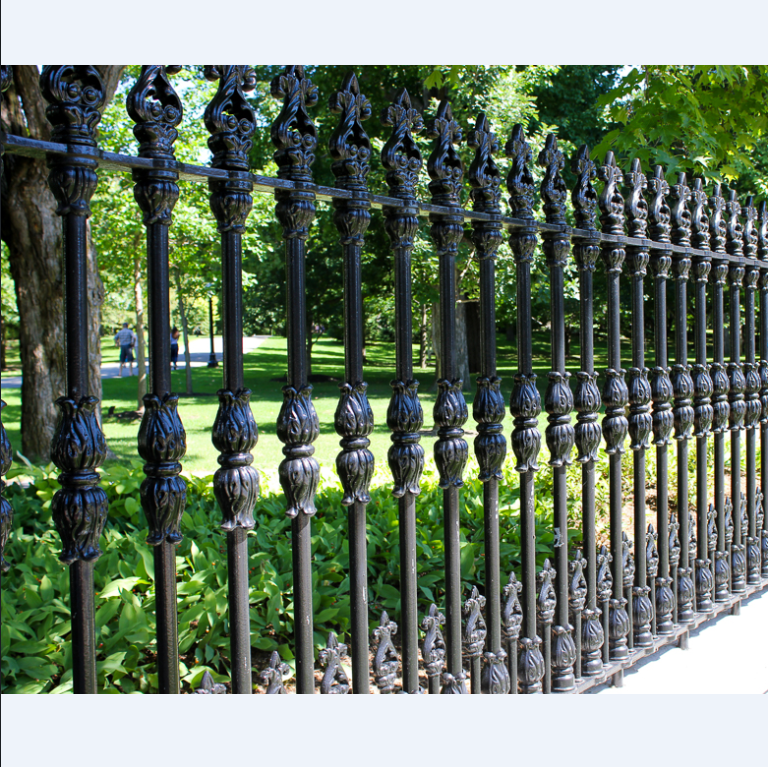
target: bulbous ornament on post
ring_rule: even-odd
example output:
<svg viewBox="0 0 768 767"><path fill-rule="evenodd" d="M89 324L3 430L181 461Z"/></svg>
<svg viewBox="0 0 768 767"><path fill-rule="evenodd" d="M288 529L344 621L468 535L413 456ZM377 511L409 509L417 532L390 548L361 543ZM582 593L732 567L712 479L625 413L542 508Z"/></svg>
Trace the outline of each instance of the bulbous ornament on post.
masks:
<svg viewBox="0 0 768 767"><path fill-rule="evenodd" d="M51 445L51 456L54 463L62 472L57 480L63 486L53 497L51 507L53 519L62 542L61 562L68 565L76 561L96 561L102 554L98 544L108 514L108 505L106 493L99 485L100 478L96 470L106 458L106 443L96 415L97 399L93 397L83 397L79 403L67 398L59 398L56 402L60 415Z"/></svg>
<svg viewBox="0 0 768 767"><path fill-rule="evenodd" d="M714 416L714 411L711 401L713 390L713 382L708 369L704 364L695 363L691 369L694 394L693 404L694 412L694 420L693 437L705 437L711 432Z"/></svg>
<svg viewBox="0 0 768 767"><path fill-rule="evenodd" d="M462 606L462 615L464 619L464 625L462 635L462 656L469 659L477 658L482 655L487 634L487 628L482 613L486 603L486 598L480 595L477 587L473 586L470 595Z"/></svg>
<svg viewBox="0 0 768 767"><path fill-rule="evenodd" d="M419 383L416 379L406 382L396 380L391 382L393 393L387 411L387 424L392 433L391 439L393 443L388 452L388 463L394 479L393 495L397 498L410 494L414 496L420 494L420 480L424 465L424 449L419 443L419 431L423 424L423 413L417 392Z"/></svg>
<svg viewBox="0 0 768 767"><path fill-rule="evenodd" d="M624 453L624 444L628 431L629 424L625 415L625 411L629 398L629 392L624 379L625 370L608 369L601 397L603 403L606 407L602 425L602 429L606 444L606 452L610 455Z"/></svg>
<svg viewBox="0 0 768 767"><path fill-rule="evenodd" d="M541 651L541 637L535 636L535 638L523 637L518 640L518 664L517 668L520 690L521 694L537 694L542 692L542 680L545 674L545 664L543 655Z"/></svg>
<svg viewBox="0 0 768 767"><path fill-rule="evenodd" d="M341 395L335 414L334 424L337 433L342 437L341 442L342 452L337 456L336 465L344 492L341 503L347 507L356 503L368 503L370 499L369 488L374 469L374 456L368 448L370 444L369 436L374 426L372 410L367 398L367 383L359 382L353 386L346 382L339 385Z"/></svg>
<svg viewBox="0 0 768 767"><path fill-rule="evenodd" d="M710 365L710 369L713 385L713 393L712 398L713 414L712 433L724 433L728 428L730 413L730 405L728 401L728 397L730 385L725 365L719 362L715 362Z"/></svg>
<svg viewBox="0 0 768 767"><path fill-rule="evenodd" d="M602 612L599 608L592 609L587 608L582 611L582 672L586 677L597 676L602 673L602 656L601 652L605 639L601 618Z"/></svg>
<svg viewBox="0 0 768 767"><path fill-rule="evenodd" d="M349 680L342 666L342 660L348 658L348 649L346 644L339 643L334 632L330 631L326 647L319 652L318 659L320 665L324 672L320 687L320 694L348 694L350 687Z"/></svg>
<svg viewBox="0 0 768 767"><path fill-rule="evenodd" d="M440 477L439 486L443 488L463 486L463 472L468 456L468 444L463 438L463 427L468 417L468 409L462 393L462 379L455 379L451 381L443 380L438 381L438 392L433 411L434 422L438 429L438 438L435 444L435 459Z"/></svg>
<svg viewBox="0 0 768 767"><path fill-rule="evenodd" d="M621 597L609 599L609 656L611 661L621 661L626 660L629 656L627 641L627 636L630 629L630 621L626 608L628 603L626 598Z"/></svg>
<svg viewBox="0 0 768 767"><path fill-rule="evenodd" d="M674 633L674 624L672 618L676 605L674 592L672 588L672 580L670 577L658 576L655 583L656 589L655 598L656 620L656 630L659 635L668 635Z"/></svg>
<svg viewBox="0 0 768 767"><path fill-rule="evenodd" d="M399 658L391 638L397 633L398 628L397 624L389 619L388 615L385 610L381 615L380 625L374 629L372 636L373 642L377 644L377 648L373 662L373 671L375 682L381 694L393 693L396 684L399 665Z"/></svg>
<svg viewBox="0 0 768 767"><path fill-rule="evenodd" d="M441 694L467 694L466 685L466 676L463 670L456 675L454 675L447 671L442 673L442 683Z"/></svg>
<svg viewBox="0 0 768 767"><path fill-rule="evenodd" d="M296 389L290 386L283 387L284 400L277 421L277 437L284 443L283 452L285 456L279 467L279 478L288 504L286 515L294 519L300 513L311 516L316 513L314 498L319 478L319 466L314 456L314 442L319 434L319 421L311 399L312 386L308 385Z"/></svg>
<svg viewBox="0 0 768 767"><path fill-rule="evenodd" d="M548 374L549 383L545 395L545 409L549 414L547 427L545 431L546 440L550 453L549 465L555 467L566 466L572 464L571 453L575 440L575 431L571 423L570 415L574 406L574 398L568 382L570 374L551 370Z"/></svg>
<svg viewBox="0 0 768 767"><path fill-rule="evenodd" d="M510 690L511 682L507 666L507 653L502 649L495 653L490 651L484 652L484 663L481 678L481 690L482 694L500 694L504 695L509 694Z"/></svg>
<svg viewBox="0 0 768 767"><path fill-rule="evenodd" d="M649 647L653 645L653 636L651 630L651 622L653 619L653 604L649 596L651 590L649 586L634 586L632 589L633 601L632 599L633 625L633 642L636 647Z"/></svg>
<svg viewBox="0 0 768 767"><path fill-rule="evenodd" d="M220 405L212 428L212 442L220 453L218 460L221 467L214 475L214 492L223 514L221 529L228 533L239 527L248 530L254 528L253 509L259 494L259 473L251 465L253 461L252 451L258 441L258 428L250 406L251 390L239 389L236 393L222 388L217 393Z"/></svg>
<svg viewBox="0 0 768 767"><path fill-rule="evenodd" d="M158 546L165 542L177 545L182 541L180 525L186 502L186 481L179 476L182 467L180 461L186 452L186 434L178 413L178 394L165 394L162 398L154 394L147 394L143 399L145 408L138 435L138 448L140 456L146 461L143 472L147 475L141 486L141 502L149 525L148 545Z"/></svg>
<svg viewBox="0 0 768 767"><path fill-rule="evenodd" d="M502 422L505 416L505 404L500 389L501 379L497 377L487 377L479 376L477 380L477 391L473 404L473 418L478 424L478 435L474 441L475 451L480 469L479 478L482 483L493 479L502 480L502 468L507 451L507 441L503 434Z"/></svg>
<svg viewBox="0 0 768 767"><path fill-rule="evenodd" d="M671 380L674 392L674 400L673 411L675 432L673 437L677 440L687 440L691 435L695 417L695 412L692 406L693 400L694 383L690 373L690 365L674 364L672 368Z"/></svg>
<svg viewBox="0 0 768 767"><path fill-rule="evenodd" d="M729 556L727 551L717 551L715 554L715 602L722 602L728 601L730 597L729 589L730 579L730 573Z"/></svg>
<svg viewBox="0 0 768 767"><path fill-rule="evenodd" d="M277 651L273 651L271 655L268 667L261 671L259 675L259 680L260 684L266 687L265 694L287 694L283 681L286 676L290 673L290 667L282 661Z"/></svg>
<svg viewBox="0 0 768 767"><path fill-rule="evenodd" d="M4 496L6 486L5 477L12 464L12 449L2 419L2 411L6 406L6 402L0 399L0 567L4 573L10 569L10 565L4 558L5 547L9 538L12 529L13 511L11 505ZM9 86L3 80L4 90ZM3 70L9 69L3 66Z"/></svg>
<svg viewBox="0 0 768 767"><path fill-rule="evenodd" d="M541 445L541 435L538 429L538 417L541 412L541 399L535 383L536 378L535 374L516 373L514 377L515 381L510 400L510 410L514 418L514 427L511 437L512 449L518 461L514 469L520 473L538 470L537 460Z"/></svg>
<svg viewBox="0 0 768 767"><path fill-rule="evenodd" d="M746 589L746 577L747 563L746 559L745 544L734 542L731 548L731 588L734 593L743 593Z"/></svg>
<svg viewBox="0 0 768 767"><path fill-rule="evenodd" d="M575 676L573 668L577 658L577 650L573 635L573 626L569 624L564 626L556 625L552 627L552 692L572 692L575 687Z"/></svg>
<svg viewBox="0 0 768 767"><path fill-rule="evenodd" d="M678 567L677 571L678 585L677 593L678 607L678 623L685 624L691 623L694 619L695 615L692 608L694 596L694 592L693 571L691 567Z"/></svg>
<svg viewBox="0 0 768 767"><path fill-rule="evenodd" d="M576 373L577 383L574 398L574 407L578 413L577 422L574 428L574 442L578 451L577 462L584 463L597 459L602 434L602 430L599 422L599 410L601 402L601 395L596 383L597 374L580 371Z"/></svg>
<svg viewBox="0 0 768 767"><path fill-rule="evenodd" d="M648 378L649 368L640 369L633 367L628 372L628 396L630 404L630 414L628 420L628 432L630 439L630 449L637 451L647 449L650 445L650 440L653 424L650 405L652 393Z"/></svg>
<svg viewBox="0 0 768 767"><path fill-rule="evenodd" d="M702 559L696 558L694 563L695 572L696 606L697 612L708 613L714 611L714 604L712 601L712 592L714 588L714 580L711 567L712 561L710 558Z"/></svg>
<svg viewBox="0 0 768 767"><path fill-rule="evenodd" d="M432 604L422 622L421 627L425 634L422 646L422 655L426 672L429 679L436 678L441 679L445 667L446 647L441 628L445 623L445 616L437 609L436 605Z"/></svg>

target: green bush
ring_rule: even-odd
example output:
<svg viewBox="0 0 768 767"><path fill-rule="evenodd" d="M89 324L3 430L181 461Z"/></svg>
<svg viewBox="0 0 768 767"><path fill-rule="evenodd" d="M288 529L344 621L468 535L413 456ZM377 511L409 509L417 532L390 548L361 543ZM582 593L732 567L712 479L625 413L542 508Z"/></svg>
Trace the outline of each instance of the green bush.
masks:
<svg viewBox="0 0 768 767"><path fill-rule="evenodd" d="M14 528L5 552L12 569L3 576L2 623L3 692L35 693L72 691L68 570L57 559L60 543L51 520L50 501L58 486L52 465L44 469L25 467L12 470L9 476L31 475L32 485L9 484L7 492L14 509ZM115 466L104 472L102 482L110 501L109 520L102 539L103 555L94 566L99 688L105 692L151 692L157 689L155 666L154 552L145 544L146 522L139 501L139 488L144 476L137 461L130 467ZM212 478L188 477L188 502L182 526L185 538L177 551L179 635L183 687L195 687L206 669L220 682L229 678L226 539L218 527L219 515L212 489ZM256 529L249 534L252 647L259 652L277 650L292 666L293 606L290 524L280 492L265 489L255 508ZM318 513L312 524L315 644L322 647L331 629L343 637L350 629L347 522L340 484L323 479L317 499ZM368 550L369 596L372 621L383 610L396 617L399 612L399 560L398 505L386 487L374 488L368 510ZM417 504L417 534L420 612L443 600L443 561L442 494L433 475L426 475ZM469 480L461 494L461 566L464 589L484 581L482 487L478 480ZM508 572L519 565L519 486L512 471L500 488L501 547L502 571ZM537 552L540 565L552 552L551 496L544 485L537 516Z"/></svg>

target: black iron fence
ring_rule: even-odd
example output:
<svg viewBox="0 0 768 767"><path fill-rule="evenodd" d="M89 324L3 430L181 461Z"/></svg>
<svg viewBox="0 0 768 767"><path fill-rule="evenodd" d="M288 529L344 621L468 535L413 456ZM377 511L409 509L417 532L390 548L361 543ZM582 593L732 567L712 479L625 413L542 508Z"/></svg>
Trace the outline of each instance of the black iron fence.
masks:
<svg viewBox="0 0 768 767"><path fill-rule="evenodd" d="M366 181L372 148L362 124L372 111L352 73L330 98L340 123L329 140L336 186L315 185L311 169L318 137L308 111L320 97L301 66L288 66L270 87L284 106L272 127L278 178L250 174L247 160L256 121L244 93L255 83L249 66L208 66L205 73L220 84L204 115L213 157L210 167L178 163L172 150L183 107L168 78L173 67L145 66L126 103L140 146L138 157L99 151L95 137L105 90L93 66L45 66L40 77L52 131L51 142L3 135L5 152L46 158L64 232L67 391L52 448L61 486L51 506L71 584L74 692L96 693L93 569L108 511L98 472L107 450L87 381L86 223L99 169L132 173L147 232L151 380L137 445L147 473L140 493L155 559L159 691L179 693L175 555L187 493L181 473L186 437L170 382L168 233L181 182L208 182L221 240L223 327L223 383L211 436L220 454L214 485L227 539L232 692L248 694L253 687L249 622L248 548L260 478L253 465L257 431L243 377L241 240L255 193L273 193L286 247L288 372L276 428L285 454L278 470L292 527L297 693L315 692L311 531L319 469L312 444L320 433L306 363L306 244L317 200L331 201L343 251L345 375L335 421L342 449L336 461L349 517L351 647L331 637L319 656L322 693L370 692L369 635L374 640L373 677L380 691L418 693L420 663L431 693L465 693L490 693L580 692L611 678L620 685L624 669L670 642L686 643L690 630L768 586L768 531L761 487L768 481L768 214L716 185L708 195L700 178L690 187L684 173L671 188L658 165L647 178L636 159L624 175L611 152L598 166L583 146L571 162L579 181L571 195L576 227L566 225L567 190L561 175L565 160L552 134L535 161L521 125L515 126L503 149L510 161L508 217L501 209L500 141L482 113L466 139L475 156L467 172L471 211L459 204L465 171L455 147L463 135L445 100L428 127L436 146L427 166L431 202L417 199L417 182L424 163L413 137L424 121L403 89L380 118L392 129L381 155L389 194L371 194ZM374 464L369 438L374 424L364 382L361 253L373 210L382 210L394 257L396 367L387 419L392 441L387 457L399 506L401 611L398 627L384 614L371 634L367 596L366 507ZM434 419L438 432L434 453L443 492L445 542L444 605L418 616L415 524L424 453L419 434L424 418L412 364L411 256L420 217L428 217L439 262L442 357ZM479 264L481 361L473 412L478 434L473 444L483 485L485 583L461 604L459 500L469 448L463 429L469 414L457 373L455 321L455 257L468 224ZM544 402L549 421L544 433L554 478L555 559L536 572L534 487L541 446L531 327L531 262L540 236L549 271L551 302L551 367ZM506 234L516 265L518 370L509 405L513 420L510 459L502 425L506 412L496 366L495 255ZM520 477L522 578L500 573L498 488L505 460L513 460ZM564 269L573 257L580 279L580 367L573 390L566 372ZM594 364L594 270L607 273L608 363L600 390ZM602 449L610 461L610 547L596 545L595 463ZM567 468L574 448L582 469L582 548L569 552ZM634 460L634 546L622 530L622 473L627 436ZM620 280L631 282L631 369L621 369ZM658 531L646 524L646 454L656 446ZM276 654L260 678L270 693L283 693L283 662ZM533 161L545 170L540 190L546 221L534 219ZM645 279L653 281L654 338L645 339ZM668 356L667 285L674 285L674 360ZM693 360L688 359L688 283L694 296ZM673 436L677 446L677 483L668 478L668 452ZM695 441L696 488L688 487L690 441ZM7 540L12 510L2 499L2 543ZM714 440L714 485L708 485L707 445ZM3 430L2 474L10 468L10 450ZM757 356L756 291L760 292L760 362ZM726 432L730 432L730 485L725 470ZM729 318L730 360L725 362L725 317ZM352 685L340 661L351 653ZM707 353L707 317L713 328L712 356ZM223 691L207 677L200 692ZM742 441L746 451L746 478L740 474ZM757 433L761 438L760 486L757 468ZM654 350L653 368L647 368L646 343ZM399 630L401 654L391 639Z"/></svg>

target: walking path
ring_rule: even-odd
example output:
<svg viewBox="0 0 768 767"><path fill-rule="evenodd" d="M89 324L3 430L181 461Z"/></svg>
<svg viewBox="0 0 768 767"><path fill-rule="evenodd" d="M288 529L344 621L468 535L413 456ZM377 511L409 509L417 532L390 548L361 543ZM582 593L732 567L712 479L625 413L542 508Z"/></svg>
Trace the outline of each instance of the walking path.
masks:
<svg viewBox="0 0 768 767"><path fill-rule="evenodd" d="M768 591L764 591L742 602L740 616L725 614L691 633L688 651L672 646L640 662L634 669L625 672L623 688L602 686L586 694L768 694Z"/></svg>
<svg viewBox="0 0 768 767"><path fill-rule="evenodd" d="M210 337L192 337L189 342L190 356L190 367L204 367L208 364L210 353ZM246 354L258 348L269 336L243 337L243 352ZM119 363L104 363L101 369L103 378L119 378ZM2 388L20 388L22 381L22 375L2 376ZM214 341L214 349L220 365L222 361L223 345L222 336L215 336ZM180 348L178 363L178 370L183 370L185 366L184 352ZM126 365L123 375L127 378L129 369ZM137 365L134 364L134 374L137 374ZM105 336L105 343L109 343L109 339Z"/></svg>

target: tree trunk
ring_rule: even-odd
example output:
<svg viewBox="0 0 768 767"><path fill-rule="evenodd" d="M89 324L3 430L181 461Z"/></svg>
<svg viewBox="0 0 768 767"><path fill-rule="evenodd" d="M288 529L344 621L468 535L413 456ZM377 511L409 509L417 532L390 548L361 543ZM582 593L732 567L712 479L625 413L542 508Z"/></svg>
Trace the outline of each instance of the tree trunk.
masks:
<svg viewBox="0 0 768 767"><path fill-rule="evenodd" d="M420 346L419 367L423 369L427 367L427 356L428 334L428 307L425 302L422 306L420 328Z"/></svg>
<svg viewBox="0 0 768 767"><path fill-rule="evenodd" d="M470 376L468 352L468 344L466 314L466 301L461 300L456 302L456 376L463 381L463 387L464 391L468 390L470 386Z"/></svg>
<svg viewBox="0 0 768 767"><path fill-rule="evenodd" d="M189 342L188 323L183 296L180 273L180 269L176 267L175 276L178 306L182 327L182 332L185 349L184 355L185 359L186 389L186 393L189 397L193 394L192 385L192 380L191 359L189 347Z"/></svg>
<svg viewBox="0 0 768 767"><path fill-rule="evenodd" d="M66 369L62 266L62 223L56 212L56 203L47 183L48 171L45 160L6 154L3 182L2 217L2 236L9 249L9 259L19 310L20 350L22 377L21 451L30 458L47 461L57 418L56 399L66 393ZM43 140L50 140L50 126L45 117L45 103L39 87L39 73L36 66L13 66L14 80L2 103L2 124L7 133ZM103 286L97 272L97 254L92 245L88 248L89 346L89 393L101 400L100 347L100 307L103 300ZM108 101L112 98L124 66L106 66L98 67L103 77Z"/></svg>
<svg viewBox="0 0 768 767"><path fill-rule="evenodd" d="M136 313L137 359L138 390L137 394L138 404L138 410L143 411L144 407L143 399L147 392L146 365L146 353L144 327L144 317L143 294L141 282L143 264L139 248L141 243L136 243L134 250L134 294Z"/></svg>
<svg viewBox="0 0 768 767"><path fill-rule="evenodd" d="M439 317L439 303L432 303L432 338L433 353L435 358L435 381L431 389L434 392L437 387L437 381L441 379L442 375L441 366L442 368L442 341Z"/></svg>

